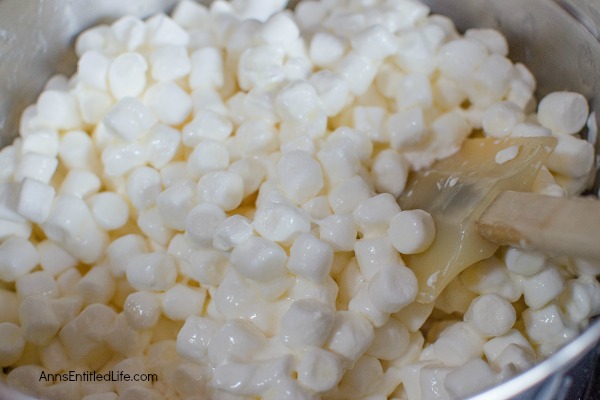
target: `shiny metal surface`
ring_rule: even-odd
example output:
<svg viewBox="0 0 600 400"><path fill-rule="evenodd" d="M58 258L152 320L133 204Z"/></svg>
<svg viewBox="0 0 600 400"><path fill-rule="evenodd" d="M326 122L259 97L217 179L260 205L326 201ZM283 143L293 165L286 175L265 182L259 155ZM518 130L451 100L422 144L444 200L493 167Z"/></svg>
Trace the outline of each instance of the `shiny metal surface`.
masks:
<svg viewBox="0 0 600 400"><path fill-rule="evenodd" d="M523 62L532 70L538 81L539 96L554 90L573 90L586 94L596 115L600 115L600 0L425 0L434 12L444 14L452 18L460 29L472 27L493 27L503 32L509 40L512 60ZM161 10L168 10L177 0L0 0L0 147L9 143L17 134L19 115L25 107L35 101L46 80L54 73L71 74L75 68L75 58L72 48L74 36L85 28L104 21L110 21L123 14L146 16ZM580 337L537 366L513 379L474 397L473 400L486 400L515 398L523 400L600 399L598 361L600 353L600 319L597 319ZM0 384L0 399L31 399L14 393ZM600 186L600 180L597 176L596 187ZM590 385L595 376L596 383Z"/></svg>

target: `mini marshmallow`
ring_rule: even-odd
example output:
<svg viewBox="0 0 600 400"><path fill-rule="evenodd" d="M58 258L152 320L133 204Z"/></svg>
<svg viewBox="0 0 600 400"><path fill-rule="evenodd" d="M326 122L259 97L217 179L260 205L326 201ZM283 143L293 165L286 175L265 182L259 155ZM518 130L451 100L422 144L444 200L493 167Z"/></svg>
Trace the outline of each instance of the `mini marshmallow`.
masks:
<svg viewBox="0 0 600 400"><path fill-rule="evenodd" d="M240 88L247 91L255 87L264 87L273 86L283 81L285 77L285 73L283 69L284 54L283 50L279 47L267 45L252 47L247 49L241 54L237 71Z"/></svg>
<svg viewBox="0 0 600 400"><path fill-rule="evenodd" d="M210 246L213 241L213 236L217 226L225 220L227 216L223 210L217 205L209 203L204 203L192 208L186 218L186 235L192 242L200 246Z"/></svg>
<svg viewBox="0 0 600 400"><path fill-rule="evenodd" d="M478 393L485 388L493 386L497 380L496 375L487 363L480 359L473 359L454 371L449 372L444 381L444 385L449 395L455 398L465 398L472 394Z"/></svg>
<svg viewBox="0 0 600 400"><path fill-rule="evenodd" d="M221 170L227 168L229 165L229 153L224 144L212 139L204 139L197 144L187 160L187 165L188 173L192 179L196 180L208 172Z"/></svg>
<svg viewBox="0 0 600 400"><path fill-rule="evenodd" d="M260 40L270 44L281 45L287 48L293 42L299 37L300 31L294 20L287 14L282 12L273 14L264 24L258 33Z"/></svg>
<svg viewBox="0 0 600 400"><path fill-rule="evenodd" d="M83 121L89 124L95 125L102 121L104 116L114 103L114 100L108 93L95 90L87 89L81 89L74 94L76 94Z"/></svg>
<svg viewBox="0 0 600 400"><path fill-rule="evenodd" d="M399 264L385 265L375 274L369 284L369 296L376 307L383 311L391 313L397 312L407 305L413 302L416 297L418 290L417 280L413 272L405 266Z"/></svg>
<svg viewBox="0 0 600 400"><path fill-rule="evenodd" d="M74 290L73 289L75 285L82 277L81 273L74 267L67 269L60 274L56 279L57 284L59 288L61 295L63 296L72 294Z"/></svg>
<svg viewBox="0 0 600 400"><path fill-rule="evenodd" d="M399 82L398 91L396 98L397 105L399 110L408 109L412 107L421 107L426 108L431 106L433 102L433 97L431 85L427 76L419 73L404 76Z"/></svg>
<svg viewBox="0 0 600 400"><path fill-rule="evenodd" d="M177 275L176 264L174 258L166 253L156 252L136 255L128 260L126 270L127 279L133 288L140 290L163 291L169 289L175 282Z"/></svg>
<svg viewBox="0 0 600 400"><path fill-rule="evenodd" d="M397 197L403 192L408 178L409 166L407 161L402 155L391 149L387 149L379 153L372 164L371 172L375 185L375 191L389 193Z"/></svg>
<svg viewBox="0 0 600 400"><path fill-rule="evenodd" d="M345 80L351 93L359 96L365 93L372 83L377 72L377 69L373 61L351 50L338 64L337 71L341 77Z"/></svg>
<svg viewBox="0 0 600 400"><path fill-rule="evenodd" d="M565 324L558 307L553 301L546 306L538 310L529 309L525 310L522 314L526 332L529 338L533 343L540 344L545 342L556 343L560 344L570 338L573 333Z"/></svg>
<svg viewBox="0 0 600 400"><path fill-rule="evenodd" d="M186 48L182 46L165 46L154 49L150 56L150 65L152 77L159 82L167 82L176 80L184 77L190 73L192 66Z"/></svg>
<svg viewBox="0 0 600 400"><path fill-rule="evenodd" d="M39 256L38 252L32 243L26 239L18 237L11 237L0 244L0 279L7 282L13 282L18 278L27 274L36 267L39 261Z"/></svg>
<svg viewBox="0 0 600 400"><path fill-rule="evenodd" d="M77 75L80 82L98 90L106 91L107 87L107 77L110 60L99 51L91 50L81 55L78 62Z"/></svg>
<svg viewBox="0 0 600 400"><path fill-rule="evenodd" d="M471 291L478 294L497 294L511 302L517 301L521 296L523 292L521 287L514 282L506 269L504 263L494 256L474 264L461 273L459 277L462 283Z"/></svg>
<svg viewBox="0 0 600 400"><path fill-rule="evenodd" d="M53 199L54 199L56 193L53 187L36 179L29 178L25 178L21 183L18 196L17 211L23 217L30 221L38 223L43 223L47 218L50 213Z"/></svg>
<svg viewBox="0 0 600 400"><path fill-rule="evenodd" d="M474 326L479 333L484 337L499 336L504 334L510 330L516 321L516 313L512 304L505 299L495 294L491 294L478 297L474 299L466 312L464 316L464 320Z"/></svg>
<svg viewBox="0 0 600 400"><path fill-rule="evenodd" d="M157 197L161 191L160 175L155 169L148 167L138 167L129 174L127 178L127 194L130 201L135 208L139 210L144 210L154 205Z"/></svg>
<svg viewBox="0 0 600 400"><path fill-rule="evenodd" d="M400 208L393 195L387 193L383 193L364 200L353 212L353 219L359 230L365 235L367 234L372 235L383 234L387 230L389 223L393 216L400 212Z"/></svg>
<svg viewBox="0 0 600 400"><path fill-rule="evenodd" d="M325 345L325 348L343 357L351 362L358 360L361 355L364 354L374 339L374 329L370 322L365 318L355 312L347 311L336 311L333 327Z"/></svg>
<svg viewBox="0 0 600 400"><path fill-rule="evenodd" d="M504 254L504 261L508 270L516 274L526 276L530 276L536 274L542 270L546 264L546 256L539 252L531 251L527 251L511 247L509 247Z"/></svg>
<svg viewBox="0 0 600 400"><path fill-rule="evenodd" d="M285 251L276 243L267 239L261 237L251 236L250 238L236 246L232 252L230 260L232 264L240 274L248 278L261 282L266 282L282 275L285 271L285 265L287 258Z"/></svg>
<svg viewBox="0 0 600 400"><path fill-rule="evenodd" d="M348 84L338 75L328 70L324 69L316 72L310 76L308 80L310 84L314 86L321 102L321 107L328 117L332 117L340 113L347 104L350 99L350 94Z"/></svg>
<svg viewBox="0 0 600 400"><path fill-rule="evenodd" d="M573 134L578 132L584 127L588 117L589 109L587 102L584 96L578 93L570 92L554 92L545 96L540 102L538 107L537 118L541 125L551 130L556 134Z"/></svg>
<svg viewBox="0 0 600 400"><path fill-rule="evenodd" d="M469 360L480 357L483 351L483 340L475 330L469 324L462 322L458 322L451 325L442 331L434 344L435 357L448 366L459 366L464 365Z"/></svg>
<svg viewBox="0 0 600 400"><path fill-rule="evenodd" d="M396 53L398 46L396 42L396 37L381 25L374 25L351 38L351 43L354 50L358 53L372 60L381 60Z"/></svg>
<svg viewBox="0 0 600 400"><path fill-rule="evenodd" d="M98 159L95 147L91 137L86 132L78 130L67 132L62 136L59 149L59 157L61 162L68 168L78 168L94 170L95 164Z"/></svg>
<svg viewBox="0 0 600 400"><path fill-rule="evenodd" d="M342 181L351 177L359 172L361 166L359 156L353 148L344 146L343 147L339 146L335 143L326 143L317 154L317 157L321 165L329 183L333 184Z"/></svg>
<svg viewBox="0 0 600 400"><path fill-rule="evenodd" d="M302 355L302 357L297 367L298 382L304 386L316 392L324 392L332 389L338 384L342 377L344 372L339 357L329 351L314 347L309 347Z"/></svg>
<svg viewBox="0 0 600 400"><path fill-rule="evenodd" d="M208 348L208 354L210 361L213 366L217 366L228 361L238 360L244 362L250 361L260 351L267 345L267 341L263 333L247 321L239 320L232 320L223 324L210 340Z"/></svg>
<svg viewBox="0 0 600 400"><path fill-rule="evenodd" d="M508 45L506 39L499 31L493 29L473 28L467 30L464 35L466 38L478 41L487 47L489 52L493 54L497 54L501 56L506 56L508 53Z"/></svg>
<svg viewBox="0 0 600 400"><path fill-rule="evenodd" d="M192 251L190 255L186 257L190 265L188 271L182 271L193 279L204 285L218 286L225 274L226 269L230 265L228 259L223 252L210 249L202 249L200 250Z"/></svg>
<svg viewBox="0 0 600 400"><path fill-rule="evenodd" d="M58 192L63 195L70 195L82 198L85 198L98 192L102 184L99 177L92 171L80 169L71 169L66 175L61 184Z"/></svg>
<svg viewBox="0 0 600 400"><path fill-rule="evenodd" d="M34 153L42 154L51 157L56 157L58 153L60 143L60 139L57 131L50 129L45 129L30 133L26 136L22 138L21 154Z"/></svg>
<svg viewBox="0 0 600 400"><path fill-rule="evenodd" d="M124 277L128 259L140 254L146 253L148 249L145 239L142 236L134 234L129 234L120 237L111 242L107 249L108 260L111 268L111 273L116 277Z"/></svg>
<svg viewBox="0 0 600 400"><path fill-rule="evenodd" d="M434 303L421 304L423 303L413 302L396 313L392 314L392 317L400 321L408 328L410 332L416 332L420 329L431 314L434 307Z"/></svg>
<svg viewBox="0 0 600 400"><path fill-rule="evenodd" d="M240 215L233 215L233 216L226 218L217 225L213 233L212 240L213 247L217 249L227 251L248 239L253 234L253 229L250 221L246 218Z"/></svg>
<svg viewBox="0 0 600 400"><path fill-rule="evenodd" d="M368 293L368 285L364 284L359 288L354 297L351 298L348 304L348 311L355 312L363 316L372 323L375 328L383 326L389 319L389 313L383 311L375 305Z"/></svg>
<svg viewBox="0 0 600 400"><path fill-rule="evenodd" d="M104 304L108 303L113 297L115 293L116 287L114 279L111 275L109 267L105 265L100 265L94 267L83 276L77 283L74 288L75 293L81 297L85 304L96 304L94 303Z"/></svg>
<svg viewBox="0 0 600 400"><path fill-rule="evenodd" d="M469 39L457 39L449 42L441 46L438 53L438 67L443 75L460 82L468 82L471 78L476 68L486 59L488 51L484 45L477 41Z"/></svg>
<svg viewBox="0 0 600 400"><path fill-rule="evenodd" d="M25 342L21 328L19 326L9 322L0 323L0 367L6 367L18 361L22 356L25 346Z"/></svg>
<svg viewBox="0 0 600 400"><path fill-rule="evenodd" d="M206 202L211 202L217 204L225 211L231 211L238 207L242 201L244 192L243 181L239 175L233 172L227 171L214 171L207 173L200 178L197 187L197 193L199 200Z"/></svg>
<svg viewBox="0 0 600 400"><path fill-rule="evenodd" d="M150 46L157 47L173 45L174 46L187 46L189 39L189 34L168 16L164 14L156 14L145 21L148 32L146 38L147 42Z"/></svg>
<svg viewBox="0 0 600 400"><path fill-rule="evenodd" d="M159 214L167 227L181 231L185 230L185 222L188 214L194 206L195 202L195 185L193 181L189 180L184 180L172 185L158 195L156 199L156 203Z"/></svg>
<svg viewBox="0 0 600 400"><path fill-rule="evenodd" d="M334 311L325 304L315 300L309 299L295 300L287 311L283 316L281 320L281 327L280 336L283 343L288 347L295 348L309 346L315 346L320 347L325 343L333 326L334 320Z"/></svg>
<svg viewBox="0 0 600 400"><path fill-rule="evenodd" d="M500 336L495 337L486 342L483 347L485 357L490 363L494 363L506 348L510 345L517 345L532 357L535 355L533 349L526 338L516 329L512 329Z"/></svg>
<svg viewBox="0 0 600 400"><path fill-rule="evenodd" d="M333 250L328 244L321 240L310 234L302 234L295 240L290 249L290 256L286 267L293 273L309 280L317 284L323 283L330 273L331 267L333 260Z"/></svg>
<svg viewBox="0 0 600 400"><path fill-rule="evenodd" d="M129 53L124 53L115 58L110 65L108 72L108 82L112 94L118 100L128 97L136 97L140 95L144 89L146 84L146 72L148 68L147 62L141 54L133 52Z"/></svg>
<svg viewBox="0 0 600 400"><path fill-rule="evenodd" d="M343 398L349 398L355 395L360 398L364 398L373 399L369 394L374 395L381 384L383 379L383 371L382 366L379 360L368 355L362 355L357 361L346 373L340 383L339 388Z"/></svg>
<svg viewBox="0 0 600 400"><path fill-rule="evenodd" d="M206 289L194 289L182 284L176 284L165 292L162 303L163 312L167 318L174 320L186 320L189 316L200 314L203 307L206 295Z"/></svg>
<svg viewBox="0 0 600 400"><path fill-rule="evenodd" d="M123 311L128 322L134 329L148 329L156 325L159 319L161 311L161 304L159 299L155 294L144 291L140 291L129 294L123 306Z"/></svg>
<svg viewBox="0 0 600 400"><path fill-rule="evenodd" d="M409 109L401 111L395 114L391 115L387 122L387 128L390 133L390 145L395 150L402 150L407 147L414 145L422 141L426 132L425 127L423 112L420 107L413 107Z"/></svg>
<svg viewBox="0 0 600 400"><path fill-rule="evenodd" d="M71 129L77 129L81 127L81 117L79 111L76 97L71 93L52 90L46 90L38 97L37 106L38 118L41 120L43 125L49 128L68 130Z"/></svg>
<svg viewBox="0 0 600 400"><path fill-rule="evenodd" d="M145 92L143 98L144 103L158 119L163 124L176 126L186 121L192 110L192 101L189 95L175 83L171 82L163 82L150 86Z"/></svg>
<svg viewBox="0 0 600 400"><path fill-rule="evenodd" d="M316 196L324 188L324 183L321 169L319 163L311 157L309 153L302 151L291 151L285 153L278 162L277 169L279 183L286 194L293 201L297 204L301 204Z"/></svg>
<svg viewBox="0 0 600 400"><path fill-rule="evenodd" d="M331 215L332 212L329 206L326 196L318 196L301 205L301 208L307 212L310 217L314 220L319 220Z"/></svg>
<svg viewBox="0 0 600 400"><path fill-rule="evenodd" d="M278 114L283 121L293 124L305 125L309 124L326 125L326 116L320 107L318 95L314 87L307 82L297 81L289 84L282 88L278 93L275 99L275 106Z"/></svg>
<svg viewBox="0 0 600 400"><path fill-rule="evenodd" d="M115 104L107 113L103 121L106 126L112 134L126 141L131 142L148 132L157 121L156 116L143 104L138 100L132 97L123 97L120 101Z"/></svg>
<svg viewBox="0 0 600 400"><path fill-rule="evenodd" d="M356 259L360 268L360 272L366 281L371 280L376 273L384 266L398 264L400 260L398 252L394 249L388 237L380 237L364 238L356 241L354 247L354 251Z"/></svg>
<svg viewBox="0 0 600 400"><path fill-rule="evenodd" d="M43 270L48 272L55 277L66 269L74 267L77 265L77 260L59 245L51 240L45 240L37 244L37 249L40 260L40 264Z"/></svg>
<svg viewBox="0 0 600 400"><path fill-rule="evenodd" d="M345 214L340 215L331 215L319 221L319 238L324 241L330 244L334 251L349 251L353 250L355 241L356 241L357 231L351 215Z"/></svg>
<svg viewBox="0 0 600 400"><path fill-rule="evenodd" d="M505 57L495 54L491 54L476 70L471 83L466 89L471 103L477 107L486 108L497 102L502 100L509 91L511 79L513 79L513 63Z"/></svg>
<svg viewBox="0 0 600 400"><path fill-rule="evenodd" d="M564 316L570 321L575 323L579 323L600 312L600 283L592 277L588 276L580 276L579 278L568 280L565 289L559 296L558 301Z"/></svg>
<svg viewBox="0 0 600 400"><path fill-rule="evenodd" d="M341 183L334 187L329 191L328 200L332 210L337 214L351 213L364 201L368 199L372 196L372 190L362 177L357 175Z"/></svg>
<svg viewBox="0 0 600 400"><path fill-rule="evenodd" d="M48 296L29 296L22 300L19 306L19 318L23 331L23 335L26 341L38 345L46 345L58 332L61 326L60 322L53 310L51 300Z"/></svg>
<svg viewBox="0 0 600 400"><path fill-rule="evenodd" d="M129 219L129 208L127 202L119 194L111 192L102 192L87 198L88 205L96 223L102 228L108 231L117 229L123 227Z"/></svg>
<svg viewBox="0 0 600 400"><path fill-rule="evenodd" d="M344 40L330 33L324 32L317 32L311 39L309 47L309 55L312 62L317 66L321 67L330 66L342 58L345 52L347 46Z"/></svg>
<svg viewBox="0 0 600 400"><path fill-rule="evenodd" d="M509 344L494 361L492 365L496 370L505 371L508 369L516 372L520 372L530 368L534 365L535 361L534 355L517 344ZM542 345L540 349L544 346Z"/></svg>
<svg viewBox="0 0 600 400"><path fill-rule="evenodd" d="M245 155L257 155L263 153L270 153L277 149L277 132L270 122L260 119L252 119L242 123L236 131L234 142L234 146L239 153Z"/></svg>
<svg viewBox="0 0 600 400"><path fill-rule="evenodd" d="M35 179L43 183L48 184L52 178L58 166L58 160L54 157L50 157L45 155L33 153L26 153L21 159L14 173L14 179L16 182L20 182L27 178Z"/></svg>
<svg viewBox="0 0 600 400"><path fill-rule="evenodd" d="M46 296L53 298L59 297L59 289L52 275L46 271L36 271L20 277L16 280L15 285L16 291L18 296L21 300L29 296L37 295Z"/></svg>
<svg viewBox="0 0 600 400"><path fill-rule="evenodd" d="M204 87L212 87L219 88L223 86L224 82L224 72L223 57L220 50L214 47L205 47L194 51L191 55L191 71L189 77L189 84L192 89L196 89Z"/></svg>
<svg viewBox="0 0 600 400"><path fill-rule="evenodd" d="M107 38L109 46L114 47L120 52L124 50L127 51L131 51L135 50L143 44L146 34L146 28L144 22L137 17L133 16L124 16L112 23L108 32Z"/></svg>
<svg viewBox="0 0 600 400"><path fill-rule="evenodd" d="M382 326L374 330L375 334L373 342L367 350L367 354L382 360L393 360L404 354L408 347L409 343L409 332L406 326L397 320L395 319L391 319Z"/></svg>
<svg viewBox="0 0 600 400"><path fill-rule="evenodd" d="M255 230L262 236L270 240L286 244L290 243L294 240L301 234L310 232L311 226L311 222L309 218L302 209L284 204L273 203L265 206L260 206L256 211L252 225Z"/></svg>
<svg viewBox="0 0 600 400"><path fill-rule="evenodd" d="M204 139L210 139L218 141L223 141L229 137L233 130L233 125L226 117L222 116L211 110L202 110L197 113L192 121L183 128L183 143L189 147L195 147Z"/></svg>
<svg viewBox="0 0 600 400"><path fill-rule="evenodd" d="M176 154L180 144L181 138L179 131L165 125L156 124L149 132L145 138L145 140L148 150L148 161L154 168L161 168L165 166L173 159Z"/></svg>
<svg viewBox="0 0 600 400"><path fill-rule="evenodd" d="M400 212L393 217L387 232L392 244L400 253L407 254L414 254L424 252L433 242L436 235L436 230L434 221L431 215L426 211L415 209Z"/></svg>
<svg viewBox="0 0 600 400"><path fill-rule="evenodd" d="M497 137L504 137L509 136L517 124L524 122L524 115L522 110L515 104L508 101L496 103L488 108L484 114L482 124L486 136Z"/></svg>
<svg viewBox="0 0 600 400"><path fill-rule="evenodd" d="M541 271L531 276L523 277L522 280L523 291L525 303L532 309L539 309L558 296L563 290L565 286L565 281L558 269L558 267L548 262Z"/></svg>
<svg viewBox="0 0 600 400"><path fill-rule="evenodd" d="M374 142L385 143L389 141L389 132L386 131L385 127L388 116L387 110L383 107L377 106L356 106L352 112L353 126L355 129L367 135L368 138Z"/></svg>
<svg viewBox="0 0 600 400"><path fill-rule="evenodd" d="M587 177L593 167L594 161L594 149L592 144L584 140L568 135L557 135L558 142L554 150L549 156L545 164L550 171L557 174L573 178L583 177L587 182Z"/></svg>

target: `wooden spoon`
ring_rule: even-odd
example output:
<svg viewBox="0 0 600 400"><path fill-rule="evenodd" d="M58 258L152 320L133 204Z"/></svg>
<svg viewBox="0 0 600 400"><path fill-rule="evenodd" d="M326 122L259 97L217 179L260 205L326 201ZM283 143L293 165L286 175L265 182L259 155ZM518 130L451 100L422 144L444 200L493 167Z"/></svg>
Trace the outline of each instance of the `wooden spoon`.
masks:
<svg viewBox="0 0 600 400"><path fill-rule="evenodd" d="M424 303L434 301L447 284L467 267L494 254L500 244L539 250L547 253L600 259L600 201L586 199L565 199L528 193L539 170L556 145L556 139L549 137L540 138L468 139L456 154L433 165L430 169L412 174L399 202L403 209L421 208L431 213L436 224L436 238L430 248L422 253L404 256L406 263L415 273L419 282L419 294L417 300Z"/></svg>

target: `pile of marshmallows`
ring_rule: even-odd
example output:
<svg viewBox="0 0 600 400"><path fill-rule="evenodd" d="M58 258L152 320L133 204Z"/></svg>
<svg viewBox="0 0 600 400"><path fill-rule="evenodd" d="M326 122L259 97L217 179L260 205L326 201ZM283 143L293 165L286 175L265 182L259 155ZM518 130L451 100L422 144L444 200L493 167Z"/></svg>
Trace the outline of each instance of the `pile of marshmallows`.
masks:
<svg viewBox="0 0 600 400"><path fill-rule="evenodd" d="M425 251L436 237L432 216L421 210L400 210L395 198L403 192L408 174L454 153L474 130L488 137L556 136L559 143L537 177L533 191L558 196L576 195L588 186L594 161L593 146L576 135L587 123L591 137L597 131L583 96L570 92L551 93L537 105L532 95L536 82L525 66L508 61L506 40L494 30L473 29L460 36L451 21L414 0L303 0L294 11L283 11L285 0L214 1L210 8L185 0L169 15L156 15L144 21L130 16L84 31L77 40L78 68L74 77L55 76L21 118L20 137L0 152L0 357L2 382L41 398L98 400L131 399L457 399L495 384L527 368L574 337L600 309L600 265L579 259L557 258L510 248L465 270L432 304L414 302L419 289L414 275L401 256ZM158 382L45 382L39 374L73 371L158 373Z"/></svg>

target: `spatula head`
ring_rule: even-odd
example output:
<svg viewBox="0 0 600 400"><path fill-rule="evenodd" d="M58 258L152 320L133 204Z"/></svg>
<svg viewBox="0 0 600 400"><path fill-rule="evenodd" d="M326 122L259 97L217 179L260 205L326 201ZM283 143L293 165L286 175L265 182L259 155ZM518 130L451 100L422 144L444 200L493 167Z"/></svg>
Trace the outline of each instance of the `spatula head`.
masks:
<svg viewBox="0 0 600 400"><path fill-rule="evenodd" d="M534 138L512 138L500 139L494 138L468 139L457 153L450 157L437 162L430 169L412 173L406 187L398 202L402 209L424 209L432 215L436 225L436 237L432 245L425 252L405 256L406 264L414 271L419 283L418 301L425 303L434 301L447 284L467 267L482 259L489 257L498 249L498 245L482 238L476 231L475 222L500 191L508 190L519 191L529 191L539 170L550 153L554 150L556 139L551 137L538 137Z"/></svg>

